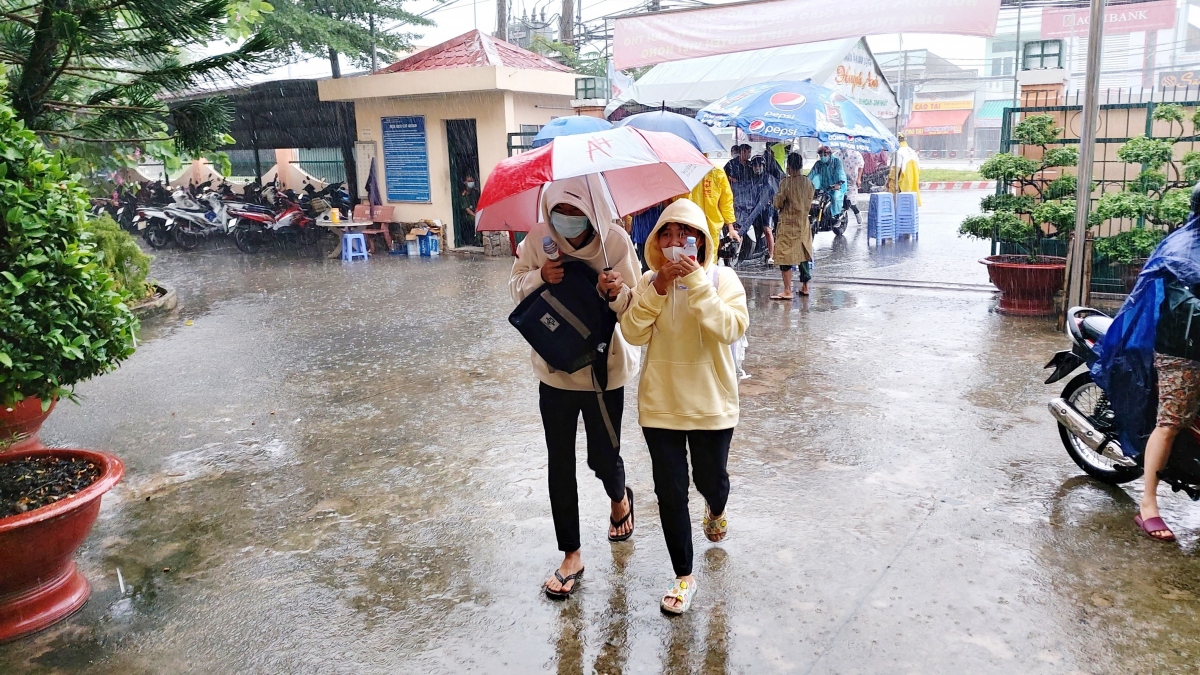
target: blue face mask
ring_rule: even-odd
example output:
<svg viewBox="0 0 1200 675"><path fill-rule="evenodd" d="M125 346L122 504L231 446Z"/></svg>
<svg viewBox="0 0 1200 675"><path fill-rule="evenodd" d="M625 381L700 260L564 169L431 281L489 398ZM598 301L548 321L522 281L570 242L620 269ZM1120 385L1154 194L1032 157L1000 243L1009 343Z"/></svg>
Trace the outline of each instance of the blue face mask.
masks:
<svg viewBox="0 0 1200 675"><path fill-rule="evenodd" d="M550 217L551 224L558 233L565 238L570 239L580 236L587 230L589 223L587 216L583 215L577 216L563 214L555 212L551 212Z"/></svg>

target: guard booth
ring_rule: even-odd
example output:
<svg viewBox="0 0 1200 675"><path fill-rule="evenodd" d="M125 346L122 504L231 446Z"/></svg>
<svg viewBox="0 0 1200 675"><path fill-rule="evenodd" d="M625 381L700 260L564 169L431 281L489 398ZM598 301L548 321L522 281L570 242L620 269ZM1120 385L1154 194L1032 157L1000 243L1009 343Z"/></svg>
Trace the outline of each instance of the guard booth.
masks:
<svg viewBox="0 0 1200 675"><path fill-rule="evenodd" d="M386 204L394 206L397 221L438 220L454 228L446 244L453 248L481 246L481 239L474 227L474 206L492 168L510 154L510 135L538 129L555 117L574 114L570 102L575 91L576 75L563 65L475 30L420 52L369 75L319 81L319 91L322 102L347 102L354 107L355 132L360 157L376 157L380 191Z"/></svg>

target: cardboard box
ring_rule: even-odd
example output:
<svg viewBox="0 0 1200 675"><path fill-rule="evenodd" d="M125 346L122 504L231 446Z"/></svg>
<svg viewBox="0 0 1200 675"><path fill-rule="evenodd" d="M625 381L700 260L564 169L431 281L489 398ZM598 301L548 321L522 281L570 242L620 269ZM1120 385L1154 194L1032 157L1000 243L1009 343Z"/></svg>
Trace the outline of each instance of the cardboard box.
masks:
<svg viewBox="0 0 1200 675"><path fill-rule="evenodd" d="M405 242L405 251L408 256L420 256L419 240L417 235L409 233L411 234L406 235Z"/></svg>
<svg viewBox="0 0 1200 675"><path fill-rule="evenodd" d="M419 242L419 250L421 256L436 257L440 255L440 235L428 233L418 236Z"/></svg>

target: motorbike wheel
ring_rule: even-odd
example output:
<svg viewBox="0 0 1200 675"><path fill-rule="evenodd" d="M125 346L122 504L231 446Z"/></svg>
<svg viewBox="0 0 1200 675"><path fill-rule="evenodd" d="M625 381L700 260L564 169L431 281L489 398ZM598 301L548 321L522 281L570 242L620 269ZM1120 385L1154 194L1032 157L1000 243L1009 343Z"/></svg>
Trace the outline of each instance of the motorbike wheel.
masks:
<svg viewBox="0 0 1200 675"><path fill-rule="evenodd" d="M320 240L322 234L321 227L314 223L302 227L300 233L301 241L304 245L311 246L317 244Z"/></svg>
<svg viewBox="0 0 1200 675"><path fill-rule="evenodd" d="M258 233L252 232L248 226L238 226L234 232L234 238L237 248L244 253L250 254L254 254L258 253L262 246L263 241L261 237Z"/></svg>
<svg viewBox="0 0 1200 675"><path fill-rule="evenodd" d="M835 219L833 224L830 229L834 233L835 237L842 237L847 228L848 222L847 212L844 209L841 214Z"/></svg>
<svg viewBox="0 0 1200 675"><path fill-rule="evenodd" d="M1144 470L1140 467L1127 467L1118 465L1090 448L1067 430L1063 425L1059 424L1059 434L1066 450L1076 464L1090 476L1102 482L1115 485L1125 483L1140 477ZM1103 431L1112 429L1112 411L1106 396L1087 371L1071 379L1063 390L1062 398L1090 421L1094 425Z"/></svg>
<svg viewBox="0 0 1200 675"><path fill-rule="evenodd" d="M193 250L199 246L203 239L203 235L196 232L196 226L189 223L177 224L174 233L174 240L179 247L185 250Z"/></svg>
<svg viewBox="0 0 1200 675"><path fill-rule="evenodd" d="M162 249L170 245L172 238L165 222L156 218L150 222L144 234L144 238L151 247L155 249Z"/></svg>

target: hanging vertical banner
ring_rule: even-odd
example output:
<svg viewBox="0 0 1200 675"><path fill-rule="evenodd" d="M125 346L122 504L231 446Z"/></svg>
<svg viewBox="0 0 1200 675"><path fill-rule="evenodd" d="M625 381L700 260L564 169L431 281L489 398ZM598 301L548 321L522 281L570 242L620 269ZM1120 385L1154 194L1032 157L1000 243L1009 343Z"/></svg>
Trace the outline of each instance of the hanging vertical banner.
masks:
<svg viewBox="0 0 1200 675"><path fill-rule="evenodd" d="M383 151L387 198L389 202L408 202L429 203L431 199L430 176L428 160L425 120L424 116L381 117Z"/></svg>
<svg viewBox="0 0 1200 675"><path fill-rule="evenodd" d="M616 19L613 43L613 59L617 69L634 68L683 59L844 38L899 33L937 33L992 37L995 33L1001 0L921 0L917 2L897 2L893 0L770 0L728 4L713 7L628 16Z"/></svg>
<svg viewBox="0 0 1200 675"><path fill-rule="evenodd" d="M865 39L860 39L850 51L844 56L842 61L823 83L825 87L841 92L879 119L893 119L898 113L898 107L893 91L881 74L873 56L865 44Z"/></svg>

